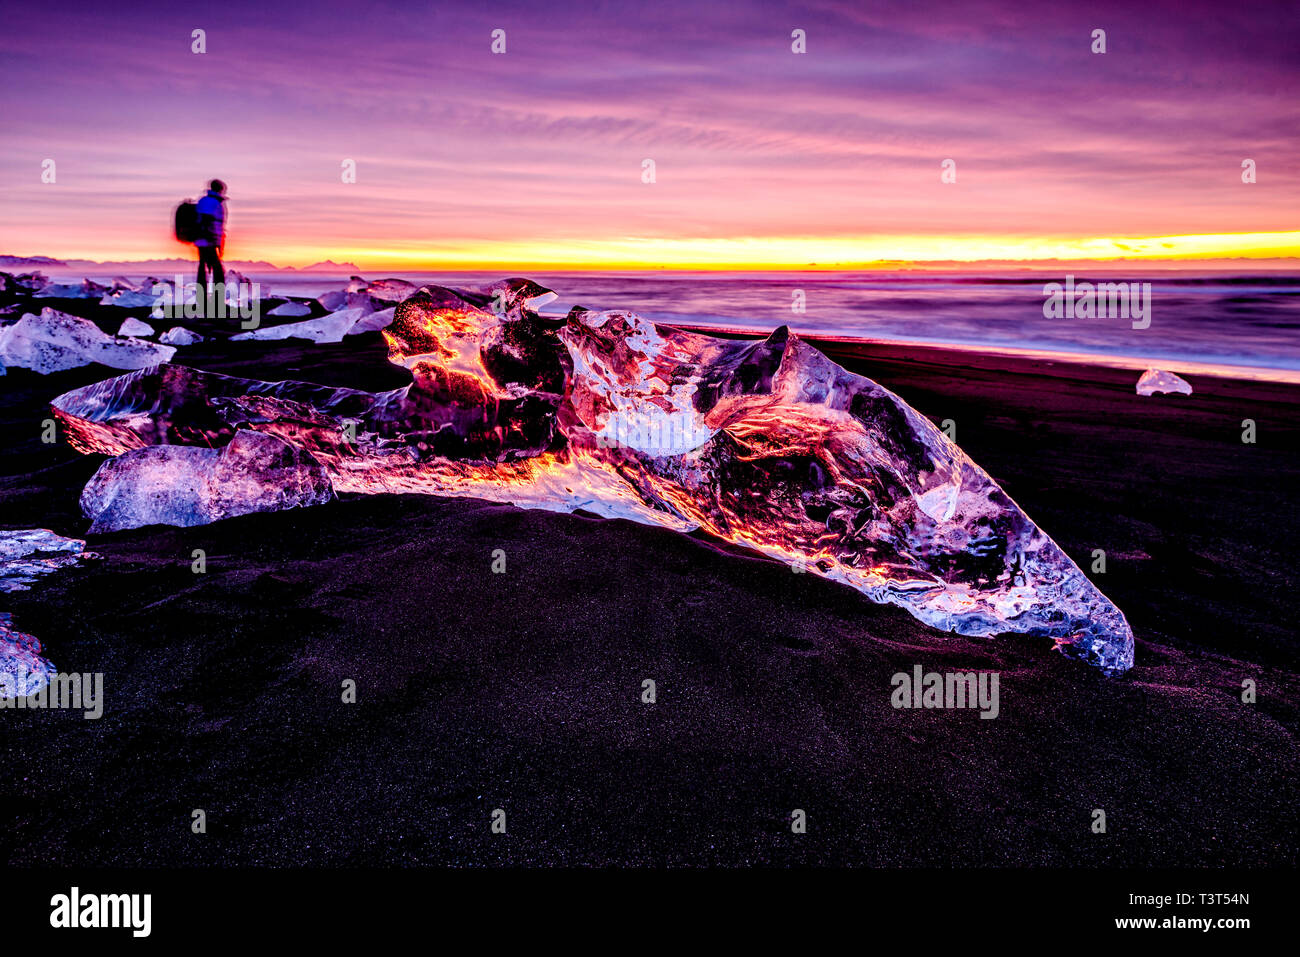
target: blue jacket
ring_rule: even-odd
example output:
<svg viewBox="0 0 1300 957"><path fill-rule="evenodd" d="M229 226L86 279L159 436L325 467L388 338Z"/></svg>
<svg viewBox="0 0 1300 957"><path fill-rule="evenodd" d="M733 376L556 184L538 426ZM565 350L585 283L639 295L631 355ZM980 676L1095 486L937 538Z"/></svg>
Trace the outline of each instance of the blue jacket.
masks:
<svg viewBox="0 0 1300 957"><path fill-rule="evenodd" d="M221 246L224 240L226 216L224 198L218 193L208 189L206 194L198 200L196 206L201 228L205 237L195 240L194 245L203 247L210 246Z"/></svg>

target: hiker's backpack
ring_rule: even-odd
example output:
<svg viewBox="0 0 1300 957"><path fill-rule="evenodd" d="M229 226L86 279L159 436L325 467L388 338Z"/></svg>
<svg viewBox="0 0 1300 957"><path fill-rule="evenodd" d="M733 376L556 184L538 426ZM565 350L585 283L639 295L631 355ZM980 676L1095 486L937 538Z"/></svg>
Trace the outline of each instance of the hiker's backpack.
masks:
<svg viewBox="0 0 1300 957"><path fill-rule="evenodd" d="M175 236L180 242L192 243L196 240L202 238L199 217L196 203L188 200L178 205L175 212L174 223Z"/></svg>

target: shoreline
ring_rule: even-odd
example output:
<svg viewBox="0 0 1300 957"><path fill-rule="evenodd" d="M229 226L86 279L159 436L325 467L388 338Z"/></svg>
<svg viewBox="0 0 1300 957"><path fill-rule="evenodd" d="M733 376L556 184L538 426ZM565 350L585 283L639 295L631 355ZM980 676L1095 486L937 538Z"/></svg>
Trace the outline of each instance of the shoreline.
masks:
<svg viewBox="0 0 1300 957"><path fill-rule="evenodd" d="M928 354L997 358L1141 372L1151 368L1191 375L1300 386L1300 369L1295 370L1190 360L1113 356L1097 353L1072 352L917 340L878 339L866 337L794 332L799 338L820 348L878 350L893 353L907 352L919 358ZM764 338L772 332L742 327L720 327L656 321L656 326L665 326L685 331L727 338Z"/></svg>
<svg viewBox="0 0 1300 957"><path fill-rule="evenodd" d="M1200 376L1300 385L1300 359L1288 355L1289 365L1259 364L1268 354L1244 349L1241 361L1197 354L1193 347L1184 355L1160 356L1143 355L1140 347L1113 353L1087 347L1022 346L944 338L877 337L854 332L846 334L824 325L811 330L793 329L804 341L831 345L910 350L917 353L946 352L1130 370L1139 373L1151 368ZM288 273L278 274L251 272L244 277L263 286L262 302L314 302L317 296L346 285L349 279L341 274ZM719 337L763 338L783 323L780 316L762 325L724 318L701 322L700 316L715 316L710 312L684 315L680 318L645 307L637 312L656 324ZM626 275L629 279L678 278L727 279L732 275L677 270L641 272L548 271L543 279L566 277L608 280ZM441 275L413 272L418 284L444 284L454 288L471 288L475 282L509 272L450 271ZM943 274L936 276L924 274L898 277L898 281L932 278L942 281L999 286L1031 278L988 275ZM60 283L77 277L111 284L113 277L107 274L85 275L79 271L40 270ZM1284 283L1300 283L1300 276L1271 274L1254 276L1226 274L1244 282L1272 279ZM1178 274L1182 280L1216 282L1215 274L1207 270ZM562 319L565 313L542 309L541 315ZM187 280L194 264L188 262L178 275ZM30 309L55 301L31 300ZM123 309L117 316L137 315ZM754 272L753 276L767 275L771 270ZM779 281L787 273L773 273ZM71 300L85 305L89 300ZM169 282L174 276L159 277Z"/></svg>

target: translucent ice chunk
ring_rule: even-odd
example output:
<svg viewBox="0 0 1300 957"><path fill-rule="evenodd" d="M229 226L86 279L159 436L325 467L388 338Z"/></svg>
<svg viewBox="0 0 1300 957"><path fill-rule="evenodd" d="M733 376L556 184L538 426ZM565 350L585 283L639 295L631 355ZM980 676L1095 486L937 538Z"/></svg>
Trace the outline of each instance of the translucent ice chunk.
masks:
<svg viewBox="0 0 1300 957"><path fill-rule="evenodd" d="M175 348L135 338L107 335L90 321L44 307L38 315L28 313L17 322L0 330L0 358L6 366L28 368L43 375L97 362L118 369L139 369L169 360L175 353Z"/></svg>
<svg viewBox="0 0 1300 957"><path fill-rule="evenodd" d="M269 311L267 315L279 317L299 317L309 315L312 311L310 307L303 303L287 301Z"/></svg>
<svg viewBox="0 0 1300 957"><path fill-rule="evenodd" d="M39 272L19 274L0 272L0 291L34 293L38 292L49 285L49 279Z"/></svg>
<svg viewBox="0 0 1300 957"><path fill-rule="evenodd" d="M53 402L70 441L78 448L112 453L162 441L219 447L239 428L272 434L319 460L339 492L420 492L477 497L560 511L584 510L687 531L697 529L852 586L875 601L897 604L936 628L974 635L1016 632L1052 637L1060 649L1113 672L1132 666L1133 636L1123 615L975 462L898 396L865 377L849 373L783 327L763 341L720 339L657 326L631 313L573 310L564 320L541 316L529 308L549 292L526 280L511 280L475 294L428 286L402 302L384 333L391 360L412 371L411 386L378 394L292 382L266 383L165 366L71 391Z"/></svg>
<svg viewBox="0 0 1300 957"><path fill-rule="evenodd" d="M134 337L151 336L155 334L155 329L147 323L133 317L124 320L118 331L118 336Z"/></svg>
<svg viewBox="0 0 1300 957"><path fill-rule="evenodd" d="M13 627L12 618L9 613L0 612L0 698L26 697L39 691L48 684L56 669L42 654L42 645L38 639Z"/></svg>
<svg viewBox="0 0 1300 957"><path fill-rule="evenodd" d="M169 329L158 338L160 342L168 345L187 346L203 341L204 337L182 326L176 326Z"/></svg>
<svg viewBox="0 0 1300 957"><path fill-rule="evenodd" d="M363 291L376 300L393 303L398 303L416 292L418 287L407 281L394 278L388 278L368 282Z"/></svg>
<svg viewBox="0 0 1300 957"><path fill-rule="evenodd" d="M61 298L100 299L110 292L109 288L85 278L80 284L48 284L34 294L34 298Z"/></svg>
<svg viewBox="0 0 1300 957"><path fill-rule="evenodd" d="M323 307L331 312L335 312L348 306L348 301L349 293L344 290L334 290L324 293L316 299Z"/></svg>
<svg viewBox="0 0 1300 957"><path fill-rule="evenodd" d="M26 590L41 576L60 568L78 562L84 555L84 541L60 536L47 529L22 529L18 530L0 530L0 593ZM14 628L10 614L0 611L0 698L32 695L45 686L55 669L42 655L41 643L33 636Z"/></svg>
<svg viewBox="0 0 1300 957"><path fill-rule="evenodd" d="M158 298L153 293L153 287L160 282L153 278L148 278L139 283L120 277L113 280L113 288L100 299L100 305L112 305L124 308L134 308L156 305Z"/></svg>
<svg viewBox="0 0 1300 957"><path fill-rule="evenodd" d="M0 592L25 590L40 576L66 565L74 564L82 557L85 541L60 536L47 529L21 529L17 530L0 530Z"/></svg>
<svg viewBox="0 0 1300 957"><path fill-rule="evenodd" d="M1175 374L1162 370L1148 369L1141 376L1137 384L1136 391L1138 395L1150 396L1156 393L1171 393L1192 394L1192 388L1190 384Z"/></svg>
<svg viewBox="0 0 1300 957"><path fill-rule="evenodd" d="M415 292L417 287L407 281L396 279L386 279L369 282L359 277L353 277L345 289L328 292L320 296L317 301L332 313L347 309L362 308L365 312L382 311L399 302Z"/></svg>
<svg viewBox="0 0 1300 957"><path fill-rule="evenodd" d="M231 336L235 340L280 340L290 338L300 338L322 343L340 343L345 336L361 330L356 327L379 315L364 307L358 306L343 309L326 316L304 321L260 328ZM390 309L385 317L391 320L392 313Z"/></svg>
<svg viewBox="0 0 1300 957"><path fill-rule="evenodd" d="M134 449L105 462L82 491L81 502L83 513L93 520L90 532L99 533L156 524L194 526L238 515L325 503L334 496L327 473L309 453L290 446L269 434L241 429L220 449L166 445Z"/></svg>

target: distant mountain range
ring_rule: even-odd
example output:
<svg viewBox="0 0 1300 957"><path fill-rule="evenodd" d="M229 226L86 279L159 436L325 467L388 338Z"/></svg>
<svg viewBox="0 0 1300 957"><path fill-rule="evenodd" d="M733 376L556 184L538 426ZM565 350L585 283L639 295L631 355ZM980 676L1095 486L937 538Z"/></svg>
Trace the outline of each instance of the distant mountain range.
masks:
<svg viewBox="0 0 1300 957"><path fill-rule="evenodd" d="M39 269L87 271L99 274L121 272L137 273L144 271L190 270L194 268L195 260L175 258L134 261L109 261L101 262L81 259L61 260L45 256L28 256L0 255L0 269ZM241 261L232 260L224 262L227 268L233 268L241 272L332 273L361 274L361 268L352 263L337 263L328 260L305 267L281 267L265 261Z"/></svg>

